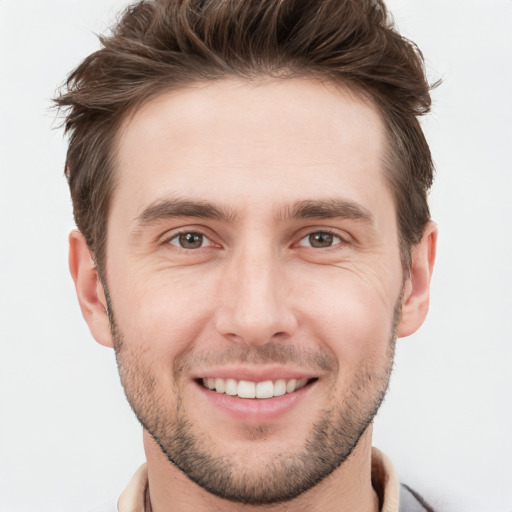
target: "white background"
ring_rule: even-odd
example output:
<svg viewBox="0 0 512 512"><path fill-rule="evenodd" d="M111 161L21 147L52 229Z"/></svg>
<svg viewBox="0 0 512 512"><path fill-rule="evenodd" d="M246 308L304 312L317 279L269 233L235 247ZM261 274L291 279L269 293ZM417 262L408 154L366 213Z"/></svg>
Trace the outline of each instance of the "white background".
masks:
<svg viewBox="0 0 512 512"><path fill-rule="evenodd" d="M388 2L401 31L420 45L426 57L431 80L442 78L445 82L434 94L434 113L424 124L437 165L437 180L431 195L432 213L440 228L439 252L433 287L431 313L424 327L415 336L399 341L396 366L388 397L375 423L375 443L392 458L401 479L435 499L440 511L489 512L512 512L512 324L512 180L511 176L512 0L395 0ZM61 132L52 129L53 114L47 110L56 87L76 64L98 46L94 33L103 31L125 1L117 0L0 0L0 463L0 512L114 511L118 495L143 458L140 428L126 403L117 376L113 352L94 343L79 312L67 266L67 234L73 226L70 202L63 172L65 146Z"/></svg>

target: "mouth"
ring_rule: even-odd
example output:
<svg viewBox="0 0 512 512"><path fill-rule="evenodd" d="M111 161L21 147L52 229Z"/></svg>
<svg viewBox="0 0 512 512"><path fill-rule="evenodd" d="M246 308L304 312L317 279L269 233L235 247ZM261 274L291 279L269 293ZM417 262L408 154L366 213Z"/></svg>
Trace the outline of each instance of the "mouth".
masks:
<svg viewBox="0 0 512 512"><path fill-rule="evenodd" d="M246 380L238 380L231 378L224 379L222 378L211 378L209 377L196 380L200 385L205 388L219 394L223 394L246 399L269 399L275 397L279 397L287 394L291 394L315 382L318 378L288 379L267 380L259 382L255 382Z"/></svg>

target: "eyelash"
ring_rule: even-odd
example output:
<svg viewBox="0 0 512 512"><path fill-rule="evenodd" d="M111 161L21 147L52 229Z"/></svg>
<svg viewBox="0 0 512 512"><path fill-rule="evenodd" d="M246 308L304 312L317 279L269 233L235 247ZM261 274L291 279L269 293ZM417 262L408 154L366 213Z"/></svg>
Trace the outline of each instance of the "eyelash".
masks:
<svg viewBox="0 0 512 512"><path fill-rule="evenodd" d="M209 246L213 246L214 244L208 236L203 233L199 231L189 230L188 231L184 230L174 234L170 237L169 237L164 240L164 244L172 245L180 249L188 251L198 249L202 249ZM188 235L195 235L203 238L200 246L196 248L187 248L177 244L172 243L173 240L179 240L179 238ZM207 246L203 245L206 241L211 242Z"/></svg>
<svg viewBox="0 0 512 512"><path fill-rule="evenodd" d="M311 249L330 249L335 247L341 244L349 243L337 233L331 230L327 229L318 229L320 230L310 231L304 236L300 239L298 245L302 247L307 247ZM333 244L326 247L318 248L320 247L314 247L310 245L301 245L301 242L315 235L327 235L333 237ZM335 239L338 242L334 242Z"/></svg>
<svg viewBox="0 0 512 512"><path fill-rule="evenodd" d="M186 251L192 251L214 246L216 245L207 235L200 231L188 230L184 230L174 234L170 237L167 237L163 242L164 245L171 245L179 249ZM348 243L348 241L332 230L326 229L320 229L318 230L310 231L300 238L300 240L294 245L300 247L305 247L311 249L323 249L325 250L337 247L337 246ZM333 238L333 243L325 247L313 247L310 242L308 245L300 243L315 235L327 235ZM179 238L185 235L194 235L202 237L201 244L199 247L185 248L179 242ZM178 243L172 243L176 239ZM208 242L210 243L207 245L203 245Z"/></svg>

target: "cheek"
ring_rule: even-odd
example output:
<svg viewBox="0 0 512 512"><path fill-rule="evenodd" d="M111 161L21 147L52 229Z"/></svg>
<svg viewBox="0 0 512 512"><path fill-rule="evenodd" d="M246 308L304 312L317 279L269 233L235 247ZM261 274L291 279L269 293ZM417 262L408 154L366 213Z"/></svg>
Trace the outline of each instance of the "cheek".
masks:
<svg viewBox="0 0 512 512"><path fill-rule="evenodd" d="M215 300L215 294L206 281L199 282L183 278L170 277L163 272L146 274L140 271L131 273L136 277L125 279L116 279L115 272L111 276L111 299L116 321L128 342L139 346L143 357L148 350L152 354L156 364L167 364L186 350L191 350L195 340L209 317Z"/></svg>
<svg viewBox="0 0 512 512"><path fill-rule="evenodd" d="M380 287L353 274L349 276L345 275L341 278L328 280L329 285L308 294L308 299L302 308L303 325L309 326L310 335L334 354L340 365L340 372L350 372L364 365L379 365L383 361L387 361L393 327L394 305L391 294L385 295ZM399 294L393 290L392 296Z"/></svg>

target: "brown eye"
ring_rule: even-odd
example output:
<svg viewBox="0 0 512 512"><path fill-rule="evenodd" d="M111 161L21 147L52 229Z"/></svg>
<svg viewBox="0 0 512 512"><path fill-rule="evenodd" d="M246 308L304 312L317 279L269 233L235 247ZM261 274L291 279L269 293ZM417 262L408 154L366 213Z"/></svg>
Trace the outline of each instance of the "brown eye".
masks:
<svg viewBox="0 0 512 512"><path fill-rule="evenodd" d="M309 234L309 242L312 247L319 248L330 247L333 242L333 235L329 233L321 232L317 233Z"/></svg>
<svg viewBox="0 0 512 512"><path fill-rule="evenodd" d="M196 249L200 248L204 246L206 240L207 240L205 236L199 233L191 232L181 233L172 238L169 242L170 244L186 249Z"/></svg>
<svg viewBox="0 0 512 512"><path fill-rule="evenodd" d="M327 232L315 232L308 235L302 239L299 245L308 247L317 248L328 248L341 243L341 239L337 236L331 233Z"/></svg>

